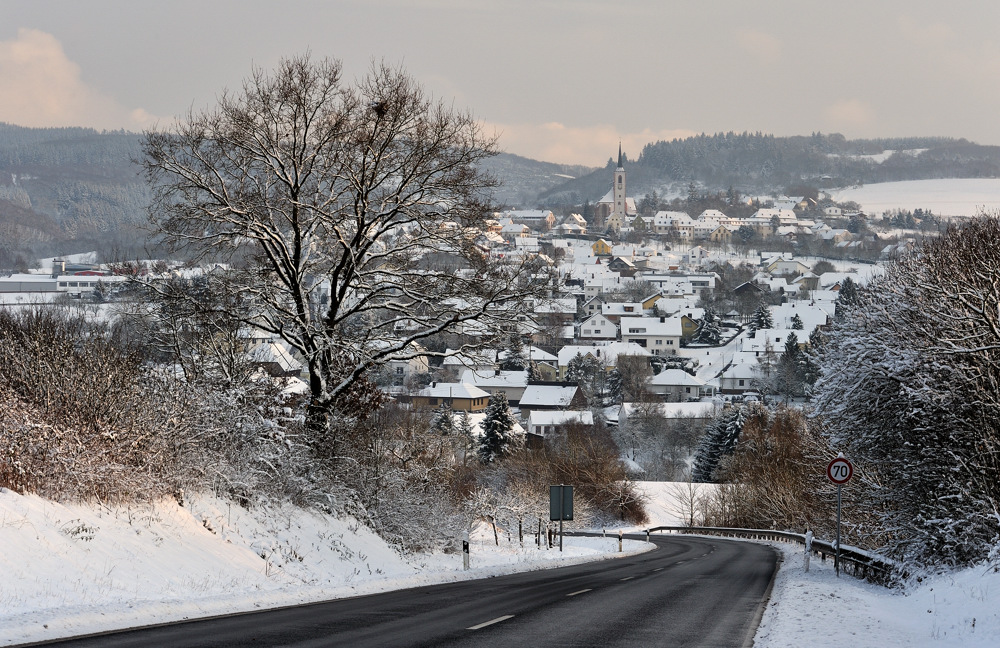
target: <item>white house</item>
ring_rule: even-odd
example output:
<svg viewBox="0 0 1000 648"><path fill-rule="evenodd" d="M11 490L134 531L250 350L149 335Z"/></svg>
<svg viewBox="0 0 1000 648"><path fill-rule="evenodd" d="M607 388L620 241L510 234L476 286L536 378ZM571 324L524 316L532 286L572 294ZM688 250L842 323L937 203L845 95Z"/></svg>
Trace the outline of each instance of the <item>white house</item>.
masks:
<svg viewBox="0 0 1000 648"><path fill-rule="evenodd" d="M714 388L703 380L680 369L666 369L651 378L647 384L649 391L662 397L665 402L682 402L699 400L703 397L710 397L714 395Z"/></svg>
<svg viewBox="0 0 1000 648"><path fill-rule="evenodd" d="M500 393L504 394L511 405L516 406L521 398L528 382L528 374L527 370L513 371L502 371L498 370L486 372L467 370L462 374L461 382L473 385L489 393L491 396Z"/></svg>
<svg viewBox="0 0 1000 648"><path fill-rule="evenodd" d="M589 411L556 411L537 410L529 412L527 433L543 438L556 432L563 426L573 424L594 425L593 413Z"/></svg>
<svg viewBox="0 0 1000 648"><path fill-rule="evenodd" d="M601 314L596 314L587 318L580 324L579 331L579 339L582 341L605 340L616 340L618 336L618 326L608 318Z"/></svg>
<svg viewBox="0 0 1000 648"><path fill-rule="evenodd" d="M654 355L676 355L680 347L680 342L682 335L682 323L680 317L631 317L620 319L620 333L622 342L636 344Z"/></svg>

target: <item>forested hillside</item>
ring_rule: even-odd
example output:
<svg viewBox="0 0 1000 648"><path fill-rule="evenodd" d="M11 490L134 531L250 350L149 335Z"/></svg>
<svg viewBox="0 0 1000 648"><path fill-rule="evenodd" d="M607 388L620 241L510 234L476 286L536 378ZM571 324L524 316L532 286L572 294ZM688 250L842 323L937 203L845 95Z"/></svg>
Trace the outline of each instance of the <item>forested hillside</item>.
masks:
<svg viewBox="0 0 1000 648"><path fill-rule="evenodd" d="M84 128L32 129L0 123L0 269L21 269L36 257L98 249L106 257L118 255L132 256L140 249L144 235L138 228L145 220L149 194L145 182L131 161L138 154L139 134L122 132L101 132Z"/></svg>
<svg viewBox="0 0 1000 648"><path fill-rule="evenodd" d="M138 157L140 134L121 131L101 132L85 128L26 128L0 123L0 270L23 269L36 257L98 250L102 259L133 258L149 251L142 227L147 220L148 188L132 161ZM784 137L755 133L727 133L652 143L643 148L638 160L626 160L630 195L640 197L655 190L661 196L684 193L692 182L701 188L722 190L733 187L742 192L780 192L799 186L826 188L899 180L954 177L994 177L1000 174L1000 147L981 146L967 141L939 138L848 140L839 134ZM493 197L499 206L515 208L574 206L598 200L607 192L611 160L601 169L539 162L504 152L483 164L501 183Z"/></svg>
<svg viewBox="0 0 1000 648"><path fill-rule="evenodd" d="M33 258L97 250L102 259L134 258L146 252L145 232L141 228L147 220L149 192L137 166L131 162L139 156L139 134L121 131L101 132L86 128L25 128L0 122L0 270L25 269ZM494 196L497 204L504 207L530 208L535 206L538 194L570 179L590 173L592 168L541 162L505 153L486 161L485 166L502 181Z"/></svg>
<svg viewBox="0 0 1000 648"><path fill-rule="evenodd" d="M995 177L1000 174L1000 147L983 146L963 140L939 138L911 138L864 140L848 140L840 134L781 137L758 133L734 133L730 132L647 144L636 161L627 161L629 193L636 197L655 190L661 195L684 191L690 182L708 189L723 190L733 187L743 192L783 191L787 187L806 185L821 189L890 181L938 178ZM551 207L597 200L607 191L612 161L604 168L561 185L541 194L540 201Z"/></svg>

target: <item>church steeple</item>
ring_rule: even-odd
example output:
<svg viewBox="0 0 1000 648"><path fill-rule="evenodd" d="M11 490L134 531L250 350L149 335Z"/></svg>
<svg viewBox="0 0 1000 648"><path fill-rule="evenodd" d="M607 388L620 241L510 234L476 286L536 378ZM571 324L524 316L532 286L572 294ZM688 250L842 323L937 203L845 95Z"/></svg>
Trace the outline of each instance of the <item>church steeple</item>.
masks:
<svg viewBox="0 0 1000 648"><path fill-rule="evenodd" d="M624 169L624 158L620 141L617 167L613 175L612 191L613 197L613 201L612 211L608 218L608 224L610 229L620 230L624 226L628 213L626 191L626 173Z"/></svg>

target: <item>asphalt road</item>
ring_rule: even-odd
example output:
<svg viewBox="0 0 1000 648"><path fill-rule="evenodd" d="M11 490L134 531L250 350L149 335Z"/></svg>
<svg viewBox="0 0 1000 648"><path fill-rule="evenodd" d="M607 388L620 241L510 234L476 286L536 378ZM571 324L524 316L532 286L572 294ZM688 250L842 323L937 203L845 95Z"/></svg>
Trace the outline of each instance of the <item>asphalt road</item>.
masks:
<svg viewBox="0 0 1000 648"><path fill-rule="evenodd" d="M46 644L81 647L219 647L268 646L373 648L430 646L455 647L615 647L749 647L776 567L777 553L767 546L713 538L653 535L658 549L636 556L480 580L430 586L283 609L153 627Z"/></svg>

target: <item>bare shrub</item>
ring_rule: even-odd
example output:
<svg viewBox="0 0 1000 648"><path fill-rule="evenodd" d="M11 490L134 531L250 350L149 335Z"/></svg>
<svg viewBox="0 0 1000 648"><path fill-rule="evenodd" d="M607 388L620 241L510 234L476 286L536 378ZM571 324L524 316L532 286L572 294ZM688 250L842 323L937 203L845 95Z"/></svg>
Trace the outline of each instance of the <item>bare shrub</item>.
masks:
<svg viewBox="0 0 1000 648"><path fill-rule="evenodd" d="M732 453L722 458L716 473L724 482L710 504L710 524L717 526L736 526L750 528L802 529L824 527L829 521L829 508L823 504L819 495L825 488L825 468L829 453L822 439L799 409L781 407L773 413L762 412L747 419Z"/></svg>

